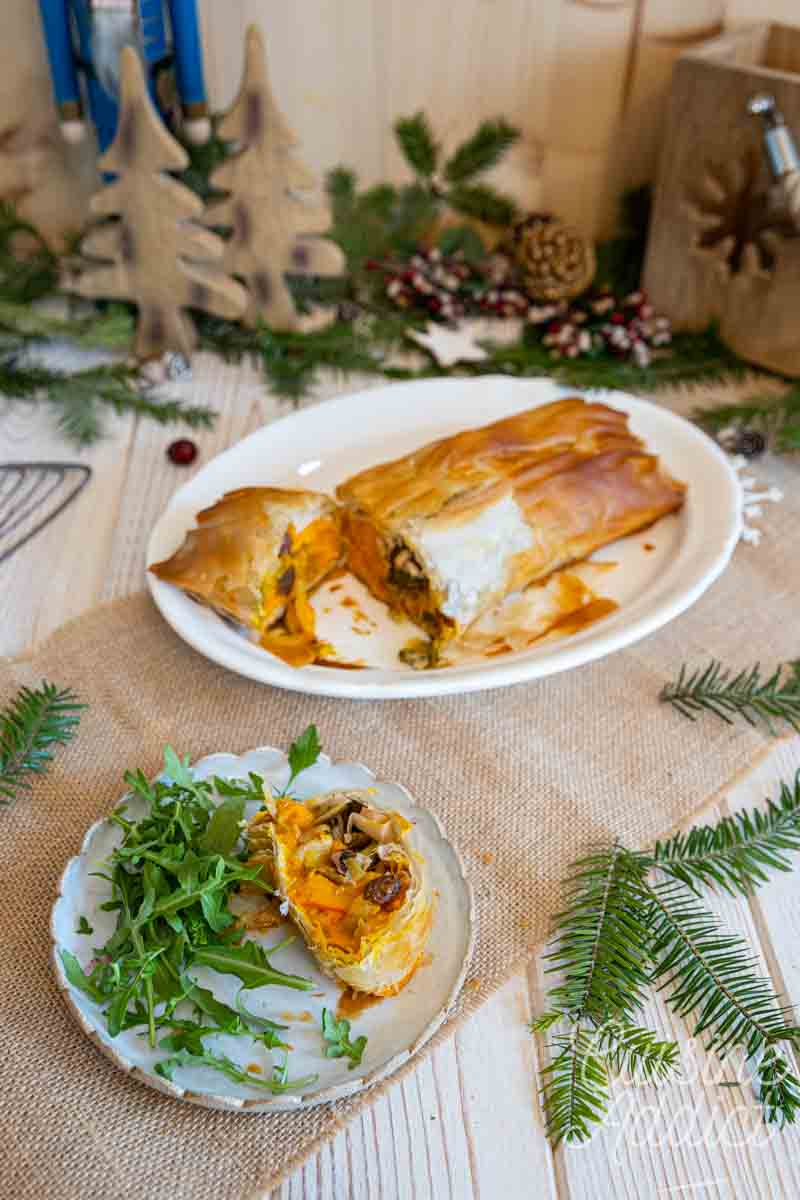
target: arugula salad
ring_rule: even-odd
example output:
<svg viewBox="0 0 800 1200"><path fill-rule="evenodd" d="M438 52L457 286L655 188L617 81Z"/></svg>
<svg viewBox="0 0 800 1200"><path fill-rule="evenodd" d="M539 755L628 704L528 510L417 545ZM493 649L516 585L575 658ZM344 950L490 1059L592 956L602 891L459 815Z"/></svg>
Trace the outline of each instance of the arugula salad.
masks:
<svg viewBox="0 0 800 1200"><path fill-rule="evenodd" d="M247 865L247 851L242 841L247 803L264 804L264 780L252 772L247 780L195 779L188 762L166 747L163 774L151 783L140 770L124 774L129 789L146 803L145 816L131 821L124 801L108 819L123 831L122 841L93 874L109 882L111 895L99 908L116 914L116 928L103 946L94 947L95 956L87 973L72 952L61 948L60 956L68 982L102 1007L110 1036L141 1027L141 1036L166 1053L154 1066L157 1073L170 1080L178 1067L205 1065L235 1081L278 1094L314 1085L317 1075L290 1078L286 1025L258 1015L246 1006L242 993L269 986L308 992L316 986L310 979L281 971L272 961L293 938L289 937L267 951L256 941L250 940L228 904L243 884L249 892L274 893L260 866ZM244 1069L226 1055L209 1051L204 1039L220 1034L237 1035L263 1045L271 1052L272 1072L270 1078ZM320 1053L328 1057L349 1057L349 1067L359 1064L367 1038L349 1039L349 1024L323 1011ZM312 725L290 746L288 791L299 773L318 759L321 748L316 728ZM242 982L233 1008L195 981L192 969L205 966ZM75 932L90 937L94 929L82 915Z"/></svg>

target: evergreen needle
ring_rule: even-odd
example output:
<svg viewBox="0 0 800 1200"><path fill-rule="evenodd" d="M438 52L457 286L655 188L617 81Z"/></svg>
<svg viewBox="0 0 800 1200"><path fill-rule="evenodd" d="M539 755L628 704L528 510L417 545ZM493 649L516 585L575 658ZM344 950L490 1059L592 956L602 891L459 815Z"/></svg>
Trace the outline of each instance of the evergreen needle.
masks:
<svg viewBox="0 0 800 1200"><path fill-rule="evenodd" d="M648 1082L659 1082L679 1066L677 1044L659 1040L652 1031L638 1026L631 1019L642 1005L646 986L654 984L667 992L667 1002L679 1016L692 1020L695 1036L705 1035L706 1048L722 1058L735 1046L743 1049L751 1066L766 1122L790 1124L800 1116L800 1083L784 1047L800 1045L800 1030L758 967L746 940L724 931L716 917L704 907L698 894L704 886L746 896L767 879L771 870L790 870L789 854L800 849L800 771L790 785L782 782L778 796L761 808L745 811L657 843L650 854L633 854L618 845L575 863L569 905L556 919L553 951L546 957L563 978L547 995L552 1005L531 1024L532 1032L549 1034L554 1057L542 1073L542 1091L548 1135L554 1143L580 1141L590 1136L591 1126L602 1119L607 1106L609 1073L623 1070ZM654 883L648 878L655 868L659 873Z"/></svg>
<svg viewBox="0 0 800 1200"><path fill-rule="evenodd" d="M652 859L662 871L697 891L702 885L721 889L732 895L747 895L767 880L769 870L789 871L792 865L787 852L800 850L800 771L790 786L782 782L777 801L768 800L765 810L758 808L724 817L714 825L695 826L686 833L678 833L667 841L656 843Z"/></svg>
<svg viewBox="0 0 800 1200"><path fill-rule="evenodd" d="M79 714L86 706L78 702L71 688L60 689L54 684L44 681L37 689L21 688L12 702L0 716L0 804L7 804L16 799L20 792L30 790L29 775L44 773L52 760L54 747L66 745L75 736L80 718Z"/></svg>
<svg viewBox="0 0 800 1200"><path fill-rule="evenodd" d="M663 687L658 699L672 705L678 712L692 720L705 711L711 712L730 725L737 714L753 726L763 723L771 735L776 733L774 721L783 720L800 733L800 659L778 666L772 674L764 678L759 664L735 673L713 658L707 666L690 672L685 663L681 667L676 681Z"/></svg>

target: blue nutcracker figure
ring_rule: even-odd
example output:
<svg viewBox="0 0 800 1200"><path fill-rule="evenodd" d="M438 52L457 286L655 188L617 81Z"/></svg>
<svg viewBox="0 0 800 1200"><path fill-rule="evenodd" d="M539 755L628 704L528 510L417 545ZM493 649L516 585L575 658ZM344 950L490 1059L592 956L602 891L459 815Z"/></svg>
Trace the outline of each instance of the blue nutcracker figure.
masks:
<svg viewBox="0 0 800 1200"><path fill-rule="evenodd" d="M202 56L195 0L102 0L39 0L55 95L64 137L74 143L86 135L79 75L84 75L90 113L102 153L114 138L118 112L118 69L120 49L129 44L136 48L146 66L151 96L168 124L171 118L160 101L157 86L160 73L172 65L184 118L183 127L189 140L198 144L207 140L210 133L202 65Z"/></svg>

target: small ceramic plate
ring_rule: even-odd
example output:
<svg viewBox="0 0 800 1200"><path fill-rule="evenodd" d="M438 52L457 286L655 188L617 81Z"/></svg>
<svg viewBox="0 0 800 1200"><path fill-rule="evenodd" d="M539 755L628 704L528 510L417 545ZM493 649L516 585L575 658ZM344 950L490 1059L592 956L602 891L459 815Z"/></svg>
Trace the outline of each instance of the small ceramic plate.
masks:
<svg viewBox="0 0 800 1200"><path fill-rule="evenodd" d="M242 1111L296 1109L353 1095L393 1072L423 1045L444 1021L462 985L473 945L473 897L459 858L434 815L417 805L400 784L376 780L369 768L357 763L334 764L324 755L293 782L292 793L302 799L333 789L375 787L378 804L398 811L413 822L412 842L425 858L437 900L425 961L399 995L381 1000L352 1017L352 1036L366 1034L368 1041L360 1066L349 1071L347 1059L325 1059L320 1020L323 1008L336 1009L342 989L319 970L300 937L276 954L273 965L286 972L310 977L315 985L313 993L272 986L247 992L242 996L249 1010L290 1026L284 1036L293 1049L289 1057L290 1078L318 1074L318 1082L306 1092L272 1096L263 1090L234 1082L210 1068L180 1068L173 1083L156 1074L153 1067L168 1052L149 1048L141 1029L127 1030L111 1039L101 1008L67 982L59 951L69 949L86 969L97 946L103 945L115 928L115 914L101 911L99 906L110 897L109 883L92 875L121 840L123 831L105 819L88 829L79 855L68 861L50 919L56 980L76 1021L96 1046L122 1069L168 1095L210 1107ZM202 759L193 767L196 777L244 778L255 771L276 789L283 789L289 776L286 755L266 746L240 756L219 753ZM273 1070L270 1052L245 1037L220 1035L206 1039L207 1049L226 1055L244 1069L255 1062L267 1079ZM238 978L198 967L191 975L231 1007L241 986ZM284 938L293 928L285 924L255 938L267 949ZM143 800L126 797L129 813L136 819L146 810ZM94 929L91 936L75 933L82 915ZM252 816L258 805L252 804L245 815Z"/></svg>
<svg viewBox="0 0 800 1200"><path fill-rule="evenodd" d="M365 665L357 670L315 665L295 669L275 658L208 609L148 573L148 582L157 607L176 632L200 653L242 675L291 690L330 696L375 699L467 692L534 679L582 665L632 643L672 620L695 602L725 568L740 534L741 489L732 467L715 443L694 425L655 404L620 392L596 391L586 395L629 414L631 428L689 490L681 513L663 518L648 530L606 547L593 557L615 565L589 586L617 606L616 611L579 632L499 657L417 672L398 661L397 650L419 631L399 624L353 579L322 585L313 596L319 637L333 646L337 660ZM148 564L171 556L194 523L195 514L235 488L261 485L318 490L332 495L337 485L355 472L399 456L433 440L576 393L547 379L518 379L502 376L473 379L434 379L384 386L330 400L262 428L208 463L190 482L176 492L152 533L147 552Z"/></svg>

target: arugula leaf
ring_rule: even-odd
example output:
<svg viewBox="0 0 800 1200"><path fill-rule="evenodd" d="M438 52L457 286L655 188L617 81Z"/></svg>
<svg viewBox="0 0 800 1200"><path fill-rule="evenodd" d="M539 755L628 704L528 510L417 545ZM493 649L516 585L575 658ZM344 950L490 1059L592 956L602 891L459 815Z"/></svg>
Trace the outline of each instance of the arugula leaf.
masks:
<svg viewBox="0 0 800 1200"><path fill-rule="evenodd" d="M248 990L271 984L306 991L313 990L315 985L310 979L284 973L272 966L266 952L255 941L246 941L239 945L210 945L197 948L194 953L193 964L207 966L224 974L235 974ZM270 953L281 947L276 945Z"/></svg>
<svg viewBox="0 0 800 1200"><path fill-rule="evenodd" d="M367 1036L361 1035L353 1041L350 1040L350 1022L345 1018L337 1019L329 1009L323 1009L322 1016L322 1032L323 1040L328 1043L325 1049L325 1056L329 1058L340 1058L345 1056L349 1058L348 1069L352 1070L361 1063L364 1050L367 1044Z"/></svg>
<svg viewBox="0 0 800 1200"><path fill-rule="evenodd" d="M130 1002L136 999L141 990L152 979L154 959L163 952L161 948L143 954L142 960L135 967L133 975L113 995L106 1013L109 1034L115 1038L124 1027ZM152 1002L148 997L148 1013L152 1008Z"/></svg>
<svg viewBox="0 0 800 1200"><path fill-rule="evenodd" d="M232 853L241 833L241 824L243 820L246 800L244 795L228 796L217 806L211 816L205 831L198 841L198 849L206 853L212 853L226 856Z"/></svg>
<svg viewBox="0 0 800 1200"><path fill-rule="evenodd" d="M246 989L241 989L236 998L236 1006L239 1012L244 1019L257 1027L262 1027L257 1039L263 1041L267 1048L278 1048L289 1049L288 1045L281 1040L280 1033L288 1028L288 1025L278 1023L254 1013L246 1008L241 998L241 991Z"/></svg>
<svg viewBox="0 0 800 1200"><path fill-rule="evenodd" d="M273 1078L266 1079L243 1069L226 1056L222 1055L217 1056L205 1050L202 1054L194 1054L185 1048L169 1058L155 1064L155 1071L164 1078L172 1081L174 1072L177 1068L185 1066L207 1066L222 1073L235 1082L258 1087L276 1094L311 1086L319 1079L316 1074L293 1080L288 1080L285 1060L275 1071Z"/></svg>
<svg viewBox="0 0 800 1200"><path fill-rule="evenodd" d="M168 744L164 751L164 766L165 772L175 785L190 791L195 787L195 780L192 772L189 767L189 757L182 761L173 748Z"/></svg>
<svg viewBox="0 0 800 1200"><path fill-rule="evenodd" d="M285 795L298 775L317 761L321 752L321 745L316 725L310 724L302 734L291 744L288 754L288 761L290 769L290 775L283 793Z"/></svg>
<svg viewBox="0 0 800 1200"><path fill-rule="evenodd" d="M69 951L62 949L60 955L66 976L70 984L77 988L95 1002L104 1004L108 997L100 989L92 977L85 974L77 958Z"/></svg>
<svg viewBox="0 0 800 1200"><path fill-rule="evenodd" d="M197 1022L186 1019L170 1022L173 1032L159 1040L159 1047L172 1052L187 1050L194 1055L202 1055L205 1051L202 1039L206 1036L223 1032L215 1026L204 1026Z"/></svg>
<svg viewBox="0 0 800 1200"><path fill-rule="evenodd" d="M78 921L75 932L82 935L90 935L94 932L93 927L89 924L85 915L81 915Z"/></svg>
<svg viewBox="0 0 800 1200"><path fill-rule="evenodd" d="M216 998L211 990L200 986L184 973L181 977L181 984L184 990L184 997L194 1004L198 1009L214 1020L219 1028L226 1033L235 1034L242 1033L245 1027L238 1013L229 1006Z"/></svg>

